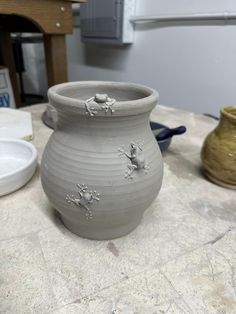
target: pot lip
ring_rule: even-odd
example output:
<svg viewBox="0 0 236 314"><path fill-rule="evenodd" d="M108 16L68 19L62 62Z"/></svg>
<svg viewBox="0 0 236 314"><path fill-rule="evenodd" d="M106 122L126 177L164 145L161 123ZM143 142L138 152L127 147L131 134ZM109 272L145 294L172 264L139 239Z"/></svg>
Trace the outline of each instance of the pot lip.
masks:
<svg viewBox="0 0 236 314"><path fill-rule="evenodd" d="M126 82L106 81L78 81L76 82L71 82L59 84L53 86L48 90L48 94L49 100L53 102L52 106L57 107L61 105L66 105L67 108L75 108L84 110L85 106L85 100L73 98L59 94L61 90L66 90L77 86L80 87L84 86L88 87L89 86L93 87L97 85L104 86L113 87L117 88L118 87L131 88L141 92L149 94L145 97L137 99L124 101L116 101L113 106L114 109L118 109L123 112L132 110L134 114L140 111L145 112L152 110L158 101L159 99L159 95L157 91L151 88L144 85L133 83Z"/></svg>
<svg viewBox="0 0 236 314"><path fill-rule="evenodd" d="M223 108L222 108L220 112L221 112L222 115L228 118L232 121L236 122L236 106L227 106ZM235 111L235 114L233 114L228 111L233 110Z"/></svg>

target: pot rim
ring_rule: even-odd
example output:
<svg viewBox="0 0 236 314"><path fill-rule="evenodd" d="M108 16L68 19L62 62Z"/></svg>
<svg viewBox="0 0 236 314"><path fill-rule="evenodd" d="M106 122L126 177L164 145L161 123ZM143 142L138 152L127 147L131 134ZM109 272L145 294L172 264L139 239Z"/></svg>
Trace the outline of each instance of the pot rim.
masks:
<svg viewBox="0 0 236 314"><path fill-rule="evenodd" d="M71 110L86 114L85 105L85 100L62 95L60 93L76 87L95 87L99 85L100 89L102 87L114 88L115 89L123 88L127 90L129 89L146 94L147 96L140 98L131 100L121 101L116 101L112 107L115 110L113 115L119 116L128 115L132 115L151 111L159 101L159 95L157 91L144 85L133 83L126 82L104 81L78 81L76 82L70 82L66 83L58 84L48 89L48 95L50 103L57 109ZM104 111L100 110L95 116L104 116ZM93 104L94 109L100 109L99 104Z"/></svg>
<svg viewBox="0 0 236 314"><path fill-rule="evenodd" d="M226 117L233 122L236 123L236 106L227 106L221 109L221 114ZM234 113L234 114L230 112L233 111Z"/></svg>

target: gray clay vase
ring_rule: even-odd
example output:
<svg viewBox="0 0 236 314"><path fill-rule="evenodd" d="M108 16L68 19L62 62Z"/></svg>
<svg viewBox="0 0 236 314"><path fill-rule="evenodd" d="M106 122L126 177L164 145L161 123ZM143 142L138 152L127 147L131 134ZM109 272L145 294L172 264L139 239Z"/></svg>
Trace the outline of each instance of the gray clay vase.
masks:
<svg viewBox="0 0 236 314"><path fill-rule="evenodd" d="M122 236L130 232L139 224L145 210L149 207L156 197L161 187L163 174L163 165L161 153L149 125L149 115L158 102L158 93L148 87L127 83L89 81L60 84L50 88L48 93L50 104L57 110L58 118L57 126L46 146L42 160L41 175L43 188L53 207L59 211L62 220L68 229L80 236L96 240L110 239Z"/></svg>

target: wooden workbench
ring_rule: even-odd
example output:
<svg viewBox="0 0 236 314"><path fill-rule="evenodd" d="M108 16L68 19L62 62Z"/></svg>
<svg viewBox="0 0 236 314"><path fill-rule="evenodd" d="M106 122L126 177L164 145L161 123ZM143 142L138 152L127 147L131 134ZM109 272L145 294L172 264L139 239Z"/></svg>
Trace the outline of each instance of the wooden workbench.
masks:
<svg viewBox="0 0 236 314"><path fill-rule="evenodd" d="M0 63L8 68L13 88L16 103L18 108L20 105L20 100L17 80L10 35L11 32L29 32L31 33L40 32L44 34L44 41L48 83L49 86L67 81L67 69L66 52L65 35L73 32L72 31L72 0L2 0L0 3ZM77 0L79 1L73 1L79 3L87 1L85 0Z"/></svg>

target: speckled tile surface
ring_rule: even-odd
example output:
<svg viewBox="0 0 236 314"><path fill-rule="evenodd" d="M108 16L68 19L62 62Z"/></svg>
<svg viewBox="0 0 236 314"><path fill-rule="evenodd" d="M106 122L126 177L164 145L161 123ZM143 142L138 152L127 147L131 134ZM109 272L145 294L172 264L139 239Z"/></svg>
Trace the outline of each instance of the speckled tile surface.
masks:
<svg viewBox="0 0 236 314"><path fill-rule="evenodd" d="M235 275L236 255L236 249L235 245L236 241L236 234L235 230L231 230L221 237L212 242L205 245L185 256L180 257L178 260L170 262L160 268L166 276L172 283L178 293L182 296L186 303L190 305L193 313L236 313L236 279Z"/></svg>
<svg viewBox="0 0 236 314"><path fill-rule="evenodd" d="M48 202L42 190L39 178L40 166L31 181L21 189L0 199L0 313L19 314L35 313L70 314L78 313L93 314L161 314L165 313L218 314L232 314L236 312L236 193L213 184L206 180L201 174L200 151L203 140L217 122L210 118L162 106L158 106L152 113L152 120L174 127L183 124L187 126L188 132L182 136L173 138L170 148L164 155L164 179L161 191L157 199L146 212L141 224L130 234L117 240L97 242L80 238L65 229L57 215ZM45 109L45 105L38 105L25 109L32 113L35 137L33 141L39 153L39 162L44 147L52 131L41 123L41 115Z"/></svg>
<svg viewBox="0 0 236 314"><path fill-rule="evenodd" d="M55 300L49 279L41 248L36 234L32 234L30 235L0 241L0 259L1 263L0 272L0 313L49 313L55 306Z"/></svg>

